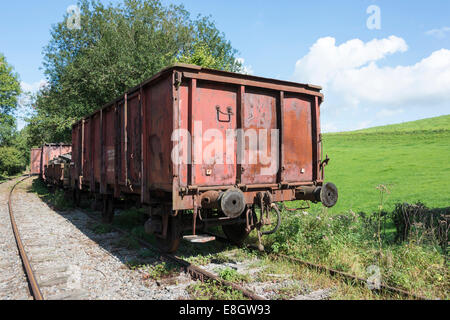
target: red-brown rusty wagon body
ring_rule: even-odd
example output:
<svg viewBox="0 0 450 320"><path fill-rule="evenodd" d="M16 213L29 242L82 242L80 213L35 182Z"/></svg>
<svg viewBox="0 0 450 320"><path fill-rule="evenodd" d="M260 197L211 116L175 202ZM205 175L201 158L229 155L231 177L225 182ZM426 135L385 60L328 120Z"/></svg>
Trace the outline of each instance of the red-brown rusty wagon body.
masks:
<svg viewBox="0 0 450 320"><path fill-rule="evenodd" d="M202 68L189 65L176 65L161 72L73 126L71 184L75 188L105 195L105 206L111 211L111 198L127 195L139 196L142 203L150 206L152 219L146 226L147 230L157 235L170 251L176 246L171 239L179 237L178 227L192 230L195 236L197 228L215 225L229 225L227 234L232 238L239 238L244 220L247 232L258 225L248 222L256 217L247 211L253 206L300 199L322 201L328 196L328 205L334 205L338 193L328 187L325 195L323 191L323 164L321 155L320 108L323 98L320 87ZM268 142L266 150L256 150L264 141ZM194 213L189 221L185 216L188 211ZM192 138L176 139L184 133ZM188 161L173 161L177 156ZM252 153L258 161L249 161Z"/></svg>
<svg viewBox="0 0 450 320"><path fill-rule="evenodd" d="M30 174L35 175L39 175L40 173L41 166L42 148L33 148L32 150L31 148L30 159Z"/></svg>
<svg viewBox="0 0 450 320"><path fill-rule="evenodd" d="M61 155L48 162L50 163L44 166L44 170L45 178L46 182L55 185L59 187L64 188L70 187L70 175L71 153L67 154Z"/></svg>
<svg viewBox="0 0 450 320"><path fill-rule="evenodd" d="M45 166L47 166L51 160L60 156L61 155L66 154L71 152L72 144L54 143L46 143L40 148L34 148L31 150L30 165L30 170L31 174L39 174L45 180Z"/></svg>

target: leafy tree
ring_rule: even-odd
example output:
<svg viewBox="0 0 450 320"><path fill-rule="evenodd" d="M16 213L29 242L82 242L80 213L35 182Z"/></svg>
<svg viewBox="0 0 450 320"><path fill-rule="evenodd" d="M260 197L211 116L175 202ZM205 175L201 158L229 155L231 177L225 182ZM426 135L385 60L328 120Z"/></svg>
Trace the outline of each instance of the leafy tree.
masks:
<svg viewBox="0 0 450 320"><path fill-rule="evenodd" d="M35 106L36 113L29 121L32 143L71 141L71 124L78 120L164 68L179 60L230 71L240 71L241 66L235 57L237 52L217 29L209 17L198 17L193 20L183 6L163 6L159 0L126 0L120 5L104 5L96 0L80 0L78 4L81 14L81 30L70 30L65 20L52 27L50 43L44 48L44 67L49 85L37 95Z"/></svg>
<svg viewBox="0 0 450 320"><path fill-rule="evenodd" d="M16 129L16 124L15 119L12 114L17 107L18 101L18 97L21 93L20 84L18 79L18 75L14 72L13 67L8 64L4 55L0 53L0 146L11 145Z"/></svg>
<svg viewBox="0 0 450 320"><path fill-rule="evenodd" d="M13 67L8 64L4 55L0 53L0 114L11 114L12 111L17 108L18 98L21 92L20 88L20 84L18 79L18 75L13 71Z"/></svg>
<svg viewBox="0 0 450 320"><path fill-rule="evenodd" d="M13 142L14 138L16 134L16 123L15 119L12 115L6 114L1 114L0 112L0 146L11 146Z"/></svg>
<svg viewBox="0 0 450 320"><path fill-rule="evenodd" d="M18 102L18 98L21 93L20 85L17 73L14 72L13 67L9 65L3 54L0 54L0 176L5 175L11 175L19 173L25 166L25 159L22 151L15 147L17 136L16 121L12 113L17 109Z"/></svg>
<svg viewBox="0 0 450 320"><path fill-rule="evenodd" d="M21 151L14 147L0 147L0 176L14 175L19 173L25 169L25 160Z"/></svg>

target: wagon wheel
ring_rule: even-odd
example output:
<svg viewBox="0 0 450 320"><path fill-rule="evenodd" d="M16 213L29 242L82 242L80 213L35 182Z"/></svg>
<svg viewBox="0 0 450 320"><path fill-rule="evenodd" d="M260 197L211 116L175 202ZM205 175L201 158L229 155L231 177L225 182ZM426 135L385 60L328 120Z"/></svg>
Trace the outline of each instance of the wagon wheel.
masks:
<svg viewBox="0 0 450 320"><path fill-rule="evenodd" d="M181 235L179 223L179 220L173 217L169 217L166 240L157 236L156 241L157 245L161 252L166 253L172 253L176 252L180 244L181 240Z"/></svg>

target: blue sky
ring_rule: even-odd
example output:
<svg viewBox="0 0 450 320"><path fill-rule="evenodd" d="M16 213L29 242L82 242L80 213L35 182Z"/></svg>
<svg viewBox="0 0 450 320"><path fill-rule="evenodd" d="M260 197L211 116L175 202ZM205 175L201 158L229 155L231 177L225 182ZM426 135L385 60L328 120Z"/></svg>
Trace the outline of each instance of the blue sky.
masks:
<svg viewBox="0 0 450 320"><path fill-rule="evenodd" d="M184 4L194 17L198 14L211 15L217 26L231 42L252 74L274 78L313 83L324 86L325 102L322 108L322 125L325 131L341 131L412 120L450 113L450 1L443 0L417 1L406 0L388 1L363 0L321 1L247 1L165 0L164 4ZM61 20L69 5L76 4L76 0L17 1L2 1L0 15L0 50L19 74L25 88L34 90L44 78L42 69L42 49L50 39L50 26ZM371 15L366 12L370 5L375 5L380 9L381 29L368 29L367 21Z"/></svg>

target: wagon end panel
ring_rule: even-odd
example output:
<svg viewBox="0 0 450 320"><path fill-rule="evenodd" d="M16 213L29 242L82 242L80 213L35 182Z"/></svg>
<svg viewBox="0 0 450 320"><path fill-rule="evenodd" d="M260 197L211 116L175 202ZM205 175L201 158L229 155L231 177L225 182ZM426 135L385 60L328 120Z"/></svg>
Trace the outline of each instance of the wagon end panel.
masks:
<svg viewBox="0 0 450 320"><path fill-rule="evenodd" d="M249 88L241 87L241 113L242 117L241 124L243 131L242 143L243 157L241 161L241 183L246 185L259 184L271 184L276 183L279 166L279 140L277 116L277 106L279 99L276 92L257 88Z"/></svg>
<svg viewBox="0 0 450 320"><path fill-rule="evenodd" d="M179 114L178 125L186 134L181 134L176 144L179 155L179 160L182 164L179 170L180 186L210 186L233 185L236 181L236 143L235 130L237 126L237 107L238 87L205 81L198 81L194 79L186 79L181 85L179 91L180 100L178 110Z"/></svg>
<svg viewBox="0 0 450 320"><path fill-rule="evenodd" d="M30 159L30 173L33 175L40 174L40 168L42 149L40 148L34 148L31 150Z"/></svg>
<svg viewBox="0 0 450 320"><path fill-rule="evenodd" d="M314 181L315 175L314 171L315 167L314 162L317 156L316 141L315 143L317 125L315 115L315 107L314 98L307 96L296 94L289 94L287 93L283 95L281 118L282 116L282 161L283 161L281 170L282 174L282 183L301 182L310 182Z"/></svg>

